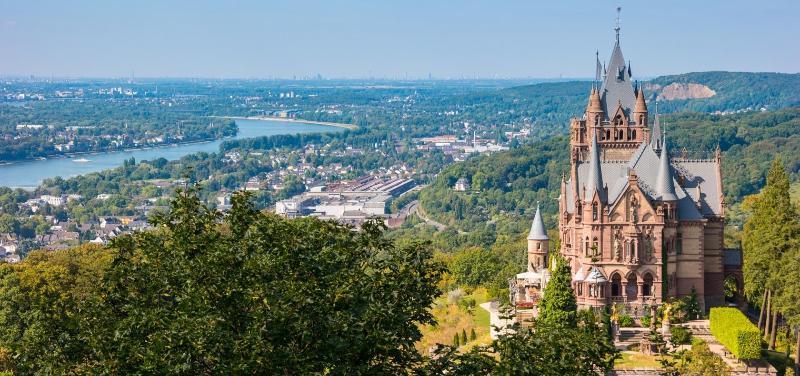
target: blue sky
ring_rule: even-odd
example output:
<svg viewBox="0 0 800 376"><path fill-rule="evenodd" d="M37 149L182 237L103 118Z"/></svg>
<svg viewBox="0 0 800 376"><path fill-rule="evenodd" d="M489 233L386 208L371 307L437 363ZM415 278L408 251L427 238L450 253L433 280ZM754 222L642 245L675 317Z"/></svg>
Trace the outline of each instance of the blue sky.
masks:
<svg viewBox="0 0 800 376"><path fill-rule="evenodd" d="M632 60L633 74L640 77L682 72L714 70L800 72L800 1L608 1L371 0L217 1L190 0L140 1L24 1L0 0L0 75L24 75L90 77L148 76L234 78L300 77L319 73L326 77L459 77L592 77L595 50L599 48L601 59L607 58L613 45L615 8L622 5L621 40L626 59Z"/></svg>

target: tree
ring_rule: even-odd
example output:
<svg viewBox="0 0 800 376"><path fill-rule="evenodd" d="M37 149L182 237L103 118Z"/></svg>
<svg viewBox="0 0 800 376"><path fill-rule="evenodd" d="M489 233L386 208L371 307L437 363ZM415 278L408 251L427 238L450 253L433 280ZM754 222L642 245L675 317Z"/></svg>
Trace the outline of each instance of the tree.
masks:
<svg viewBox="0 0 800 376"><path fill-rule="evenodd" d="M552 275L545 288L543 297L539 303L539 315L536 322L541 322L551 326L560 326L571 327L575 326L576 322L577 303L573 289L571 285L572 277L570 266L561 256L553 255L555 262Z"/></svg>
<svg viewBox="0 0 800 376"><path fill-rule="evenodd" d="M730 375L730 367L718 356L711 351L707 343L701 340L699 340L692 344L691 350L682 350L676 353L672 354L672 360L665 358L661 360L664 369L661 375L672 376L688 375L709 376L723 376Z"/></svg>
<svg viewBox="0 0 800 376"><path fill-rule="evenodd" d="M502 260L492 250L476 247L472 247L457 253L449 264L449 269L455 277L458 283L473 286L478 286L493 280L503 266Z"/></svg>
<svg viewBox="0 0 800 376"><path fill-rule="evenodd" d="M472 328L470 334L470 338L469 336L470 341L475 341L477 338L476 333L474 328Z"/></svg>
<svg viewBox="0 0 800 376"><path fill-rule="evenodd" d="M458 375L490 374L495 375L578 375L595 376L611 369L619 354L606 334L607 329L603 325L590 311L582 311L576 317L576 327L553 326L537 322L534 330L515 325L489 346L476 346L468 352L460 354L446 348L438 348L434 359L429 360L417 373L427 375L453 374Z"/></svg>
<svg viewBox="0 0 800 376"><path fill-rule="evenodd" d="M800 232L795 209L789 194L790 185L788 176L780 157L775 157L767 177L767 183L752 204L752 213L745 224L743 234L744 267L743 271L745 282L743 287L749 300L757 305L759 296L766 296L766 309L762 309L762 317L758 322L764 322L769 329L768 335L770 348L774 348L774 338L777 331L777 313L783 309L772 301L785 302L785 298L778 296L779 291L786 291L781 288L785 281L780 272L781 266L791 260L786 260L782 257L796 246ZM797 276L796 271L792 276Z"/></svg>
<svg viewBox="0 0 800 376"><path fill-rule="evenodd" d="M93 313L102 302L102 291L98 283L111 263L112 255L109 251L93 245L87 245L72 249L49 252L41 251L32 252L24 261L16 265L4 264L0 266L0 351L5 354L3 368L12 368L16 374L46 373L53 374L79 374L81 368L87 366L86 359L92 352L93 342L90 338L93 331L101 329L95 319L99 314Z"/></svg>
<svg viewBox="0 0 800 376"><path fill-rule="evenodd" d="M462 344L466 344L468 341L467 335L465 329L462 329L460 340L460 341Z"/></svg>
<svg viewBox="0 0 800 376"><path fill-rule="evenodd" d="M94 260L82 258L69 268L47 262L34 268L35 255L16 266L0 266L0 294L4 303L0 312L0 346L13 354L15 372L22 374L41 372L58 374L95 372L113 374L146 373L189 374L314 374L397 374L409 370L421 359L413 345L421 338L419 325L434 323L428 308L439 293L436 284L445 268L434 260L429 246L416 242L396 247L383 236L384 227L378 222L366 222L359 233L341 224L308 218L291 220L256 211L245 195L237 194L226 217L204 206L193 189L177 194L168 213L153 217L154 230L118 237L105 252L107 262L96 269L82 266ZM72 254L70 250L55 254Z"/></svg>

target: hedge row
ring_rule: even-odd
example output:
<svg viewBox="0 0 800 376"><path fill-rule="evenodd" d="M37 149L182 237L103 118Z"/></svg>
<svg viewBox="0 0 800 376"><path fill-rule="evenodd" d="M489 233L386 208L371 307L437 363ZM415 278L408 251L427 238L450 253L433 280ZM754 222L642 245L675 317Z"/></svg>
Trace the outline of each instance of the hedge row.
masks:
<svg viewBox="0 0 800 376"><path fill-rule="evenodd" d="M761 355L761 338L759 329L739 310L735 308L712 308L710 314L710 328L712 335L739 359L758 359Z"/></svg>

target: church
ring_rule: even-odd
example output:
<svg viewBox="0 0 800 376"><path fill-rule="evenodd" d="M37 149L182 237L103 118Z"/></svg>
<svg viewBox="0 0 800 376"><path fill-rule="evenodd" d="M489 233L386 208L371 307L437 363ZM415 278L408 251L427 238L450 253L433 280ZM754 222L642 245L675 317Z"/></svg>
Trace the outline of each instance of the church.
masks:
<svg viewBox="0 0 800 376"><path fill-rule="evenodd" d="M674 148L659 122L657 111L653 113L652 128L648 125L651 117L643 87L633 81L631 65L623 58L617 26L615 43L607 66L602 65L597 57L595 78L584 115L570 121L570 168L561 181L558 211L558 230L561 248L557 250L569 263L573 274L573 285L580 308L598 308L619 304L629 313L638 316L647 312L647 307L660 304L669 297L683 297L695 291L703 309L724 304L723 281L726 275L725 252L723 248L725 207L722 184L720 151L709 159L681 159L670 153ZM547 257L550 244L538 207L528 239L528 269L511 280L511 300L518 312L534 310L549 277Z"/></svg>

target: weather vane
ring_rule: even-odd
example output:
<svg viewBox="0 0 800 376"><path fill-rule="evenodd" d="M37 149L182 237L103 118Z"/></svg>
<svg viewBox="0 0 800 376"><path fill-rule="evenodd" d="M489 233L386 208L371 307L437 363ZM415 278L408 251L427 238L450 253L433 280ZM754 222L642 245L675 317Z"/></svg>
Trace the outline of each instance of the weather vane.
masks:
<svg viewBox="0 0 800 376"><path fill-rule="evenodd" d="M620 19L621 7L618 6L616 10L617 10L616 25L615 29L614 29L616 33L616 39L618 43L619 41L620 21Z"/></svg>

